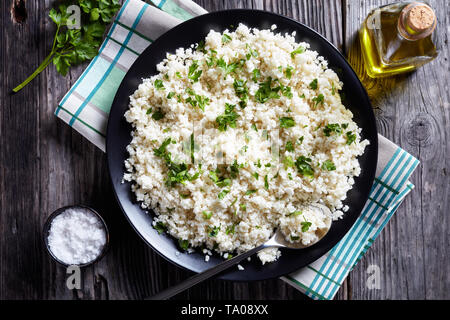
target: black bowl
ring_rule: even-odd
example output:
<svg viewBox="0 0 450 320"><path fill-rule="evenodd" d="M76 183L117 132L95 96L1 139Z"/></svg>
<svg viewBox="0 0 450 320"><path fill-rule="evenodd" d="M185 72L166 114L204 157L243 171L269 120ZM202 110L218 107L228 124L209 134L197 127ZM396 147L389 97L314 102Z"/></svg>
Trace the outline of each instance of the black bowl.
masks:
<svg viewBox="0 0 450 320"><path fill-rule="evenodd" d="M129 183L121 183L124 172L124 160L128 158L126 147L131 140L131 127L125 120L123 116L128 107L130 95L135 91L142 80L156 74L156 65L165 58L167 52L173 53L179 47L187 47L202 40L211 29L221 31L241 23L261 29L269 29L274 23L279 27L275 30L282 33L296 31L296 40L310 43L311 48L327 59L330 67L336 71L340 79L344 83L345 105L353 112L355 121L362 130L362 138L371 141L363 156L359 158L362 173L355 180L354 187L349 191L345 204L351 207L341 220L334 222L328 234L318 243L304 250L283 250L279 260L262 266L258 259L243 263L245 271L239 271L235 268L220 275L221 279L242 281L259 280L277 277L290 273L314 261L326 253L342 239L360 214L367 199L373 182L377 163L378 142L375 118L366 92L355 73L345 59L333 45L313 30L291 19L272 13L257 10L238 9L210 13L189 20L175 27L160 37L143 52L128 71L117 92L110 112L106 144L108 167L114 191L120 206L131 224L142 239L162 256L178 266L197 272L203 271L222 261L222 258L217 255L212 256L209 262L205 263L203 254L199 252L177 254L177 240L165 234L159 234L152 226L152 215L141 209L132 192Z"/></svg>
<svg viewBox="0 0 450 320"><path fill-rule="evenodd" d="M101 222L105 231L106 237L106 241L104 246L99 256L95 259L89 262L82 264L77 264L78 267L86 267L91 265L97 262L104 257L109 247L109 231L105 222L98 212L91 208L83 205L73 205L69 206L66 206L58 209L51 213L44 224L43 229L43 241L46 248L49 254L55 261L64 266L67 267L70 265L58 259L51 250L48 243L48 238L51 225L52 222L55 217L61 214L68 209L84 209L89 211L98 218Z"/></svg>

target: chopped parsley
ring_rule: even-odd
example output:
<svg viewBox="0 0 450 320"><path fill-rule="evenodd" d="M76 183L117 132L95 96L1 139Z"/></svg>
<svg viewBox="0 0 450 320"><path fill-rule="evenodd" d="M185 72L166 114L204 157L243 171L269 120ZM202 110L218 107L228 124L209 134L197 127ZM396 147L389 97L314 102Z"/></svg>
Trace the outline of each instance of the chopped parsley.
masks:
<svg viewBox="0 0 450 320"><path fill-rule="evenodd" d="M295 236L291 235L290 238L293 242L294 241L301 239L300 238L299 236Z"/></svg>
<svg viewBox="0 0 450 320"><path fill-rule="evenodd" d="M286 216L289 217L294 217L302 214L302 211L297 210L299 211L294 211L287 214Z"/></svg>
<svg viewBox="0 0 450 320"><path fill-rule="evenodd" d="M242 211L246 211L246 205L244 204L240 204L239 206Z"/></svg>
<svg viewBox="0 0 450 320"><path fill-rule="evenodd" d="M298 140L298 143L301 144L303 143L304 137L305 136L301 136Z"/></svg>
<svg viewBox="0 0 450 320"><path fill-rule="evenodd" d="M301 222L302 229L301 227L302 232L307 232L311 226L312 224L311 222L305 221L303 222Z"/></svg>
<svg viewBox="0 0 450 320"><path fill-rule="evenodd" d="M203 211L202 214L204 219L210 219L212 216L212 212Z"/></svg>
<svg viewBox="0 0 450 320"><path fill-rule="evenodd" d="M252 174L253 178L254 176L257 181L259 178L259 174L256 172L255 172Z"/></svg>
<svg viewBox="0 0 450 320"><path fill-rule="evenodd" d="M295 57L295 55L300 54L305 52L305 48L304 48L300 46L301 47L299 47L295 50L291 52L291 58L294 59Z"/></svg>
<svg viewBox="0 0 450 320"><path fill-rule="evenodd" d="M249 49L249 53L246 54L246 59L249 60L252 56L256 58L257 56L258 58L258 52L256 50L252 50L252 48L247 44L246 43L246 48Z"/></svg>
<svg viewBox="0 0 450 320"><path fill-rule="evenodd" d="M291 93L291 88L287 86L282 86L281 84L280 88L281 86L281 91L283 95L284 96L288 98L292 98L293 96L292 91Z"/></svg>
<svg viewBox="0 0 450 320"><path fill-rule="evenodd" d="M347 145L351 145L356 139L356 134L354 134L350 131L346 133L346 139L347 139L346 143Z"/></svg>
<svg viewBox="0 0 450 320"><path fill-rule="evenodd" d="M292 142L293 141L289 141L287 142L285 147L286 151L293 152L294 150L294 146Z"/></svg>
<svg viewBox="0 0 450 320"><path fill-rule="evenodd" d="M234 224L230 226L227 226L226 231L226 233L227 235L231 233L232 234L236 233L235 232L235 224Z"/></svg>
<svg viewBox="0 0 450 320"><path fill-rule="evenodd" d="M258 130L255 124L252 124L251 127L253 129L257 132L258 132Z"/></svg>
<svg viewBox="0 0 450 320"><path fill-rule="evenodd" d="M165 232L167 228L167 227L163 222L159 221L154 225L154 229L156 229L159 235L160 234L161 234Z"/></svg>
<svg viewBox="0 0 450 320"><path fill-rule="evenodd" d="M242 109L246 107L248 99L248 89L246 86L247 81L235 79L233 84L235 91L236 95L240 98L239 106L240 105Z"/></svg>
<svg viewBox="0 0 450 320"><path fill-rule="evenodd" d="M195 59L189 68L188 73L188 78L194 82L197 82L202 73L202 70L197 70L198 66L198 61L196 60Z"/></svg>
<svg viewBox="0 0 450 320"><path fill-rule="evenodd" d="M188 166L184 163L176 163L172 161L171 157L171 153L167 151L167 147L170 143L174 143L176 142L169 137L162 143L160 147L153 150L155 156L160 157L164 159L168 170L168 179L165 184L169 187L172 187L178 183L184 184L188 181L192 181L198 178L200 172L198 172L192 176L188 172Z"/></svg>
<svg viewBox="0 0 450 320"><path fill-rule="evenodd" d="M231 191L230 190L224 189L218 194L218 198L221 200L223 200L226 195L227 194Z"/></svg>
<svg viewBox="0 0 450 320"><path fill-rule="evenodd" d="M164 90L165 88L163 84L163 81L159 79L156 79L154 83L155 88L158 90Z"/></svg>
<svg viewBox="0 0 450 320"><path fill-rule="evenodd" d="M195 162L194 154L195 148L194 133L192 133L190 137L190 155L192 164L196 163Z"/></svg>
<svg viewBox="0 0 450 320"><path fill-rule="evenodd" d="M146 113L148 115L152 113L153 112L153 108L149 108Z"/></svg>
<svg viewBox="0 0 450 320"><path fill-rule="evenodd" d="M264 186L267 191L269 189L268 176L269 175L265 175L264 180Z"/></svg>
<svg viewBox="0 0 450 320"><path fill-rule="evenodd" d="M225 111L223 115L221 115L216 118L216 122L218 126L219 131L226 131L228 127L235 128L236 128L236 119L240 116L233 110L235 109L235 105L233 105L226 103L225 107Z"/></svg>
<svg viewBox="0 0 450 320"><path fill-rule="evenodd" d="M188 249L189 245L189 241L187 240L183 240L179 239L178 242L179 245L181 249L186 250Z"/></svg>
<svg viewBox="0 0 450 320"><path fill-rule="evenodd" d="M210 237L214 237L217 236L217 235L220 230L220 226L216 226L212 227L208 226L208 234Z"/></svg>
<svg viewBox="0 0 450 320"><path fill-rule="evenodd" d="M259 69L255 69L252 71L253 77L252 75L252 80L255 82L259 81L258 80L261 76L260 70Z"/></svg>
<svg viewBox="0 0 450 320"><path fill-rule="evenodd" d="M293 127L295 126L295 122L293 118L291 117L284 117L280 118L280 126L283 128L288 128Z"/></svg>
<svg viewBox="0 0 450 320"><path fill-rule="evenodd" d="M206 52L205 46L205 42L206 41L202 40L198 43L196 50L205 54L206 54L207 50Z"/></svg>
<svg viewBox="0 0 450 320"><path fill-rule="evenodd" d="M176 73L176 77L181 78L183 77L181 76L180 72L176 72L175 75Z"/></svg>
<svg viewBox="0 0 450 320"><path fill-rule="evenodd" d="M232 39L229 35L225 34L223 34L222 37L222 43L224 44L230 42Z"/></svg>
<svg viewBox="0 0 450 320"><path fill-rule="evenodd" d="M243 63L240 61L235 62L227 64L222 57L217 61L216 65L224 71L225 75L225 77L229 74L235 71L238 67L242 67Z"/></svg>
<svg viewBox="0 0 450 320"><path fill-rule="evenodd" d="M239 172L239 166L236 159L235 159L233 163L230 167L230 173L232 178L236 178L238 176Z"/></svg>
<svg viewBox="0 0 450 320"><path fill-rule="evenodd" d="M273 88L271 87L272 83L272 79L273 78L269 77L268 78L265 82L259 83L259 87L255 94L255 98L258 102L263 103L264 103L270 99L276 99L280 98L278 91L282 88L279 86Z"/></svg>
<svg viewBox="0 0 450 320"><path fill-rule="evenodd" d="M284 72L287 79L291 79L293 71L294 71L294 68L292 66L288 66L286 67Z"/></svg>
<svg viewBox="0 0 450 320"><path fill-rule="evenodd" d="M334 134L338 135L342 134L342 129L340 124L336 123L332 124L328 124L324 127L323 131L324 135L328 137Z"/></svg>
<svg viewBox="0 0 450 320"><path fill-rule="evenodd" d="M299 156L295 162L295 166L296 166L299 173L303 176L311 178L314 178L314 171L311 165L311 162L312 160L303 156Z"/></svg>
<svg viewBox="0 0 450 320"><path fill-rule="evenodd" d="M250 195L257 192L257 190L251 189L249 190L247 190L245 194L246 195Z"/></svg>
<svg viewBox="0 0 450 320"><path fill-rule="evenodd" d="M170 99L174 97L175 96L175 92L171 91L173 92L169 92L168 96L167 94L167 99Z"/></svg>
<svg viewBox="0 0 450 320"><path fill-rule="evenodd" d="M332 161L328 160L324 161L321 167L324 170L331 171L336 170L336 166L335 165Z"/></svg>
<svg viewBox="0 0 450 320"><path fill-rule="evenodd" d="M286 169L289 167L294 167L295 163L291 157L289 156L287 156L283 159L283 163Z"/></svg>
<svg viewBox="0 0 450 320"><path fill-rule="evenodd" d="M318 86L318 79L314 79L309 85L309 86L311 89L316 90Z"/></svg>
<svg viewBox="0 0 450 320"><path fill-rule="evenodd" d="M312 100L314 103L314 108L316 108L319 104L323 104L324 102L324 98L323 94L319 94L318 96L313 98Z"/></svg>
<svg viewBox="0 0 450 320"><path fill-rule="evenodd" d="M157 121L163 118L164 118L165 114L159 109L152 114L152 118Z"/></svg>

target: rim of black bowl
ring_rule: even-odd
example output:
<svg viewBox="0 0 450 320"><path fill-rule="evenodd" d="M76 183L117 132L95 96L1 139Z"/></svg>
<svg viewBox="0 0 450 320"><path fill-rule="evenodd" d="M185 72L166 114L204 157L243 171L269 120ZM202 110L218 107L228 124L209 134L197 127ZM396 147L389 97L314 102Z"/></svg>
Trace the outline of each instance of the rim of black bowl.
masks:
<svg viewBox="0 0 450 320"><path fill-rule="evenodd" d="M374 141L371 141L371 147L374 147L373 155L375 163L372 171L370 174L369 180L373 183L375 176L378 154L378 144L376 122L371 103L366 90L359 79L356 73L351 66L344 55L336 48L337 47L321 34L310 27L289 17L268 11L256 9L237 8L210 12L187 20L182 22L166 32L159 37L148 47L144 51L148 50L153 45L168 32L174 32L181 31L186 23L192 23L193 20L198 20L203 19L207 16L233 12L241 13L248 12L256 12L270 15L287 20L308 30L327 43L348 67L349 73L353 75L353 78L357 80L361 87L364 100L368 103L369 108L372 112L368 115L374 125L375 134ZM108 121L106 133L106 150L108 172L113 186L113 192L118 205L128 222L134 230L145 243L161 257L170 263L185 270L197 273L198 271L193 270L184 263L170 259L143 235L132 222L123 206L113 182L114 178L111 168L111 161L108 150L109 142L109 133L111 129L110 121ZM244 278L238 279L234 277L219 275L216 279L236 281L234 282L250 281ZM258 280L263 280L277 278L296 270L293 267L291 271L255 279ZM341 238L350 230L362 212L363 206L358 215L352 218L352 221ZM326 245L328 251L338 242ZM123 79L118 88L118 93L123 85ZM113 100L113 107L117 96L117 92ZM370 188L367 189L367 197L369 196ZM132 69L135 63L134 62L128 71Z"/></svg>
<svg viewBox="0 0 450 320"><path fill-rule="evenodd" d="M102 259L105 255L109 247L109 231L105 221L102 217L97 211L90 207L83 205L68 205L55 210L48 216L43 226L43 231L42 236L44 244L48 252L52 259L61 265L67 267L72 265L80 267L86 267L92 265ZM96 216L101 222L105 231L106 241L104 246L100 254L93 260L89 262L81 264L69 264L64 262L58 258L56 256L52 251L48 243L48 237L52 221L56 217L64 212L69 209L81 209L79 208L88 210Z"/></svg>

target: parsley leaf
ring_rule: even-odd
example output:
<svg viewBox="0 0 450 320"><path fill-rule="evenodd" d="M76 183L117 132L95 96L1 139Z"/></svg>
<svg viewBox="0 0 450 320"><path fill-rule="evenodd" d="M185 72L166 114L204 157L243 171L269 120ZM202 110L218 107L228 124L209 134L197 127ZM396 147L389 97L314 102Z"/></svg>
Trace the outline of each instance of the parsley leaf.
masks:
<svg viewBox="0 0 450 320"><path fill-rule="evenodd" d="M312 100L314 103L314 108L316 108L321 102L323 105L324 101L324 97L323 94L319 94L318 96L313 98Z"/></svg>
<svg viewBox="0 0 450 320"><path fill-rule="evenodd" d="M158 90L164 90L165 88L162 80L158 79L156 79L154 83L155 88Z"/></svg>
<svg viewBox="0 0 450 320"><path fill-rule="evenodd" d="M299 47L295 50L291 52L291 58L294 59L295 57L295 55L300 54L304 52L305 52L305 48L304 48L300 46L301 47Z"/></svg>
<svg viewBox="0 0 450 320"><path fill-rule="evenodd" d="M222 37L222 43L224 44L230 42L232 39L229 35L225 34L223 34Z"/></svg>
<svg viewBox="0 0 450 320"><path fill-rule="evenodd" d="M305 221L303 222L301 222L302 229L301 227L302 232L307 232L311 226L312 224L311 222Z"/></svg>
<svg viewBox="0 0 450 320"><path fill-rule="evenodd" d="M188 240L184 240L180 239L179 238L178 243L181 249L186 250L187 250L189 246L189 242Z"/></svg>
<svg viewBox="0 0 450 320"><path fill-rule="evenodd" d="M310 88L314 90L316 90L318 87L318 79L314 79L309 85Z"/></svg>
<svg viewBox="0 0 450 320"><path fill-rule="evenodd" d="M311 162L312 160L303 156L299 156L295 162L295 166L296 166L299 173L303 176L311 178L314 178L314 171L311 165Z"/></svg>
<svg viewBox="0 0 450 320"><path fill-rule="evenodd" d="M165 224L160 221L159 221L152 227L157 230L158 234L161 234L165 232L167 228Z"/></svg>
<svg viewBox="0 0 450 320"><path fill-rule="evenodd" d="M227 194L231 191L229 190L225 189L223 190L218 194L218 198L221 200L223 200L226 195Z"/></svg>
<svg viewBox="0 0 450 320"><path fill-rule="evenodd" d="M188 78L194 82L197 82L202 73L202 70L197 70L198 66L198 61L196 60L195 59L189 68L188 73Z"/></svg>
<svg viewBox="0 0 450 320"><path fill-rule="evenodd" d="M232 128L236 128L236 119L240 116L233 110L235 109L235 105L233 105L226 103L225 107L225 111L223 115L221 115L216 118L216 122L218 126L219 131L226 131L228 127L228 126Z"/></svg>
<svg viewBox="0 0 450 320"><path fill-rule="evenodd" d="M214 237L217 236L217 235L220 230L220 226L216 226L212 227L208 226L208 234L210 237Z"/></svg>
<svg viewBox="0 0 450 320"><path fill-rule="evenodd" d="M202 214L204 219L210 219L212 216L212 212L203 211Z"/></svg>
<svg viewBox="0 0 450 320"><path fill-rule="evenodd" d="M268 78L265 82L259 83L259 87L255 94L255 98L258 102L263 103L264 103L270 99L277 99L281 97L278 95L278 91L281 89L280 86L272 88L271 86L272 84L272 79L273 78L269 77Z"/></svg>
<svg viewBox="0 0 450 320"><path fill-rule="evenodd" d="M294 71L294 68L290 66L288 66L287 68L286 66L285 72L284 70L285 76L289 79L291 79L293 71Z"/></svg>
<svg viewBox="0 0 450 320"><path fill-rule="evenodd" d="M324 161L321 167L324 170L331 171L336 170L336 166L335 165L332 161L328 160Z"/></svg>
<svg viewBox="0 0 450 320"><path fill-rule="evenodd" d="M245 194L246 195L250 195L257 192L257 190L251 189L252 190L247 190Z"/></svg>
<svg viewBox="0 0 450 320"><path fill-rule="evenodd" d="M289 141L287 142L285 147L286 151L293 152L294 152L294 146L292 142L293 141Z"/></svg>
<svg viewBox="0 0 450 320"><path fill-rule="evenodd" d="M346 139L347 139L346 143L347 145L351 145L356 139L356 134L352 134L350 131L346 133Z"/></svg>
<svg viewBox="0 0 450 320"><path fill-rule="evenodd" d="M264 180L264 185L266 190L270 189L269 188L268 177L268 175L265 175Z"/></svg>
<svg viewBox="0 0 450 320"><path fill-rule="evenodd" d="M260 70L259 69L255 69L252 71L253 77L252 75L252 80L255 82L259 81L258 80L261 76Z"/></svg>
<svg viewBox="0 0 450 320"><path fill-rule="evenodd" d="M290 217L294 217L302 214L302 211L294 211L289 213L285 216Z"/></svg>
<svg viewBox="0 0 450 320"><path fill-rule="evenodd" d="M328 137L332 135L333 134L339 135L342 134L342 129L340 125L341 124L335 123L333 124L327 124L323 130L324 135Z"/></svg>
<svg viewBox="0 0 450 320"><path fill-rule="evenodd" d="M284 128L288 128L293 127L295 126L295 122L293 118L289 117L284 117L280 118L280 127Z"/></svg>

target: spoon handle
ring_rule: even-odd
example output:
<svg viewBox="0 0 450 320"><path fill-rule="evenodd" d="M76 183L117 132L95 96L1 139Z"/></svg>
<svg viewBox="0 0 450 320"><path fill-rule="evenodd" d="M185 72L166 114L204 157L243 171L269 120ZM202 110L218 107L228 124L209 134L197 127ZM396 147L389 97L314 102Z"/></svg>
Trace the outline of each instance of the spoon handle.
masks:
<svg viewBox="0 0 450 320"><path fill-rule="evenodd" d="M262 245L240 254L230 259L220 263L213 267L203 272L197 274L174 286L166 289L148 298L150 300L165 300L203 281L208 279L213 276L237 264L243 260L251 256L266 247L265 245Z"/></svg>

